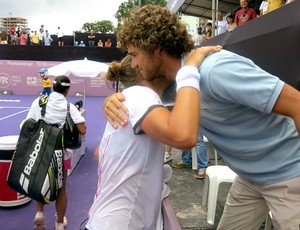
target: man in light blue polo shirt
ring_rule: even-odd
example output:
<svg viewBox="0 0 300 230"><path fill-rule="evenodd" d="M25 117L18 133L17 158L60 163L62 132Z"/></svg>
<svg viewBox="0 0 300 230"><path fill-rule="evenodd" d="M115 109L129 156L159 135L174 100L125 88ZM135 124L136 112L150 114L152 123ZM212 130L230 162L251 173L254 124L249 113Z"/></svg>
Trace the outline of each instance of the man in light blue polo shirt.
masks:
<svg viewBox="0 0 300 230"><path fill-rule="evenodd" d="M251 60L228 51L224 50L207 56L199 69L201 77L200 85L201 103L201 114L200 125L204 134L214 146L230 168L238 174L230 190L218 229L226 230L231 229L258 229L270 209L273 215L273 224L275 229L299 229L300 219L300 92L283 82L279 78L268 73L256 66ZM123 26L119 32L118 39L122 47L126 48L132 56L132 68L136 68L144 77L156 73L156 77L163 76L172 79L180 67L182 52L188 41L188 35L180 30L172 30L172 28L182 28L180 20L175 20L173 14L166 9L156 6L145 6L135 11L123 22ZM103 107L112 125L116 126L115 121L122 125L126 125L128 119L119 112L119 108L126 114L127 110L121 102L126 99L120 94L107 98ZM145 62L151 58L156 58L151 62ZM144 60L140 55L148 56ZM143 19L147 15L147 22ZM160 31L155 33L150 31Z"/></svg>
<svg viewBox="0 0 300 230"><path fill-rule="evenodd" d="M239 175L231 188L218 229L249 229L250 222L254 229L258 229L270 208L273 214L273 223L276 229L293 229L300 224L299 202L300 196L300 141L299 136L300 120L296 116L292 120L291 116L299 111L300 96L299 92L287 85L278 78L267 73L258 67L250 60L230 52L224 50L219 53L208 56L200 67L201 80L201 125L204 134L211 142L230 168ZM298 133L295 125L295 121L298 126Z"/></svg>

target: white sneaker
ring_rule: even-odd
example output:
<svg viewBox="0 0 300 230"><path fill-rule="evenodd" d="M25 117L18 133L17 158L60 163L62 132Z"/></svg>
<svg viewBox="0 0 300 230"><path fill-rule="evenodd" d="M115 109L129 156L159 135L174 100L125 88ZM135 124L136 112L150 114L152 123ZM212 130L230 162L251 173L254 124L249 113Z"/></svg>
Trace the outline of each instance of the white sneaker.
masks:
<svg viewBox="0 0 300 230"><path fill-rule="evenodd" d="M64 230L64 224L63 223L59 223L55 222L55 230Z"/></svg>
<svg viewBox="0 0 300 230"><path fill-rule="evenodd" d="M63 221L63 227L67 227L68 224L68 220L66 216L64 216ZM55 216L57 220L57 213L55 213ZM56 222L55 221L56 225L60 225ZM59 228L61 226L58 226L58 230Z"/></svg>
<svg viewBox="0 0 300 230"><path fill-rule="evenodd" d="M164 157L164 163L168 163L168 162L172 161L171 153L167 152L165 152Z"/></svg>
<svg viewBox="0 0 300 230"><path fill-rule="evenodd" d="M34 230L44 230L46 229L45 224L45 217L43 213L44 212L38 211L35 216L34 221Z"/></svg>

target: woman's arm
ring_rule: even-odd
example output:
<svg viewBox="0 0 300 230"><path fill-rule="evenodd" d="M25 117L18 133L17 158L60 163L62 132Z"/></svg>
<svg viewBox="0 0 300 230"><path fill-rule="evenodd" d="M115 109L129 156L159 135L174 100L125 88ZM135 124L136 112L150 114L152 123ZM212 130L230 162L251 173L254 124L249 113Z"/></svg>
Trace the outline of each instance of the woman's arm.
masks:
<svg viewBox="0 0 300 230"><path fill-rule="evenodd" d="M76 124L77 130L78 128L78 132L82 135L85 135L86 133L86 126L85 122L81 123Z"/></svg>
<svg viewBox="0 0 300 230"><path fill-rule="evenodd" d="M94 160L98 162L99 158L99 156L100 144L99 144L96 149L94 153Z"/></svg>

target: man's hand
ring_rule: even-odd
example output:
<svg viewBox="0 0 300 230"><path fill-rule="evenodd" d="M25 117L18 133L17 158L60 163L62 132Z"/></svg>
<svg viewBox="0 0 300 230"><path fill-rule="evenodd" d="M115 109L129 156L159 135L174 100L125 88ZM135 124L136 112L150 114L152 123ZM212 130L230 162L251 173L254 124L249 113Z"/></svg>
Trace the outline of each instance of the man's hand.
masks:
<svg viewBox="0 0 300 230"><path fill-rule="evenodd" d="M122 126L125 126L128 122L126 115L128 116L128 111L126 107L121 103L125 101L125 99L124 95L120 93L116 93L106 98L103 104L103 108L104 114L108 121L112 126L114 129L118 128L118 124Z"/></svg>

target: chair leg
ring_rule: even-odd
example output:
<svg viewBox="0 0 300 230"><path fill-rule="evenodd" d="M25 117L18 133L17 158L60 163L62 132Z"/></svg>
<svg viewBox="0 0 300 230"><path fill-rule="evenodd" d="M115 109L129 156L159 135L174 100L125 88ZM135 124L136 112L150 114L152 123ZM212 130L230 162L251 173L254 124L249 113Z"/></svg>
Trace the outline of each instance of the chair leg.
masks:
<svg viewBox="0 0 300 230"><path fill-rule="evenodd" d="M197 157L197 155L195 147L194 146L191 150L192 156L192 168L193 170L197 170L198 166Z"/></svg>
<svg viewBox="0 0 300 230"><path fill-rule="evenodd" d="M269 212L267 216L265 221L265 225L264 230L271 230L272 228L272 222L271 213Z"/></svg>
<svg viewBox="0 0 300 230"><path fill-rule="evenodd" d="M218 165L218 155L216 150L214 148L214 155L215 161L215 165Z"/></svg>
<svg viewBox="0 0 300 230"><path fill-rule="evenodd" d="M209 186L209 177L206 175L205 177L203 190L202 199L202 207L206 209L207 207L208 200Z"/></svg>
<svg viewBox="0 0 300 230"><path fill-rule="evenodd" d="M216 180L215 178L210 178L209 189L208 201L207 216L207 222L212 225L214 225L215 218L216 204L217 204L218 192L219 185Z"/></svg>

